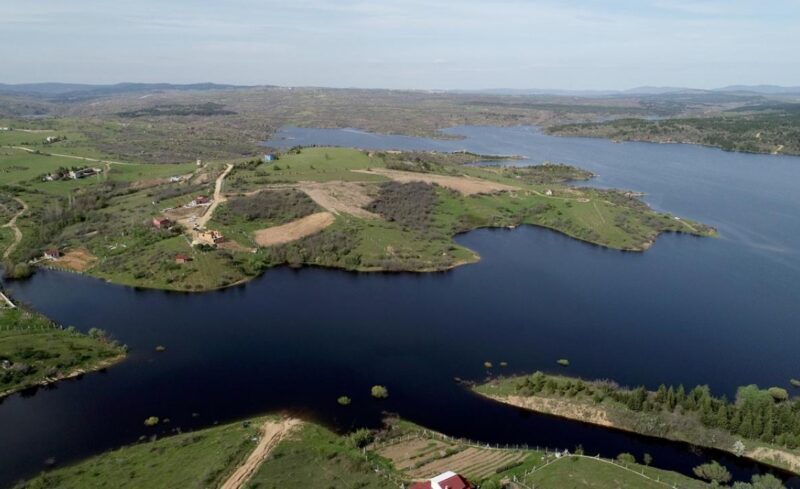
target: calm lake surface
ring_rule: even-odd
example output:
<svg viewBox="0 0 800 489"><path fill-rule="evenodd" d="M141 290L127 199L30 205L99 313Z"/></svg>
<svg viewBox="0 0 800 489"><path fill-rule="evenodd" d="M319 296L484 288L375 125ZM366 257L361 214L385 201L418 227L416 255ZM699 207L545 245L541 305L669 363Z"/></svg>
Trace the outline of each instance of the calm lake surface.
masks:
<svg viewBox="0 0 800 489"><path fill-rule="evenodd" d="M517 154L530 158L515 165L549 161L576 164L599 174L591 185L643 190L651 206L718 227L720 239L663 235L647 253L625 253L594 247L543 229L481 230L458 237L458 242L481 253L482 262L440 274L355 274L323 269L274 269L246 285L218 292L192 295L130 289L71 274L43 271L24 282L6 284L16 299L23 300L62 324L103 328L131 347L130 359L108 371L6 399L0 405L0 487L40 471L50 456L61 464L137 440L140 436L192 429L277 410L289 410L341 430L378 425L384 412L392 412L436 430L493 443L527 444L571 449L581 443L588 453L651 453L656 466L690 473L692 467L712 457L722 461L736 476L748 478L759 466L715 453L692 452L687 447L524 412L476 397L455 383L454 377L478 381L487 375L483 361L510 364L492 374L555 370L557 358L570 358L569 374L656 387L661 383L709 384L715 393L733 395L740 384L788 386L788 379L800 376L800 191L800 158L728 153L698 146L637 143L615 144L607 140L549 137L532 128L459 127L448 131L465 139L442 141L370 134L353 130L285 129L269 145L337 145L379 149L467 150L487 154ZM369 398L372 384L386 384L391 396L382 402ZM143 419L155 415L172 421L153 429L143 427ZM338 406L335 399L344 393L354 400L348 408ZM155 345L166 345L166 353L154 353Z"/></svg>

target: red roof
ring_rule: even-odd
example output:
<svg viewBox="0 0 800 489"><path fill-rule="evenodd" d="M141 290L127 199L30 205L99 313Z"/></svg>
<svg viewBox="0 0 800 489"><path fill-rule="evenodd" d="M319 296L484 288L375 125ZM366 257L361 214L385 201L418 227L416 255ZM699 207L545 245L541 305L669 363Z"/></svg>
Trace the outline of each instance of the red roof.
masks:
<svg viewBox="0 0 800 489"><path fill-rule="evenodd" d="M409 489L474 489L474 486L461 476L457 474L453 474L451 477L444 479L440 479L448 473L444 473L430 481L421 482L411 485Z"/></svg>
<svg viewBox="0 0 800 489"><path fill-rule="evenodd" d="M439 482L440 487L444 489L473 489L473 486L465 479L459 475L454 475L454 476Z"/></svg>

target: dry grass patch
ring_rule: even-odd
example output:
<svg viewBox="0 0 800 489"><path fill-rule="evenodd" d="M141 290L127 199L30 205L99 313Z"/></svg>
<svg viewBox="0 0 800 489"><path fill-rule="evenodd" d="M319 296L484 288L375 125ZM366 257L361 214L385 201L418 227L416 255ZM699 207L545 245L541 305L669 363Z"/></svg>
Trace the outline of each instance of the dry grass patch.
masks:
<svg viewBox="0 0 800 489"><path fill-rule="evenodd" d="M317 233L334 223L335 217L329 212L320 212L296 220L286 224L259 230L255 232L255 241L259 246L266 247L288 243Z"/></svg>
<svg viewBox="0 0 800 489"><path fill-rule="evenodd" d="M351 170L355 172L380 175L401 183L418 182L430 183L454 190L466 196L478 194L486 194L498 192L512 191L521 190L517 187L478 178L467 176L450 176L427 173L408 172L404 171L385 169L372 169L370 170Z"/></svg>
<svg viewBox="0 0 800 489"><path fill-rule="evenodd" d="M364 209L374 198L369 195L367 187L359 183L340 181L331 181L322 183L306 182L301 183L298 188L304 192L320 206L335 214L345 213L362 218L378 218L379 216Z"/></svg>
<svg viewBox="0 0 800 489"><path fill-rule="evenodd" d="M83 272L87 270L96 263L97 257L87 250L83 248L79 248L67 252L60 258L53 262L60 267L65 268L79 272Z"/></svg>

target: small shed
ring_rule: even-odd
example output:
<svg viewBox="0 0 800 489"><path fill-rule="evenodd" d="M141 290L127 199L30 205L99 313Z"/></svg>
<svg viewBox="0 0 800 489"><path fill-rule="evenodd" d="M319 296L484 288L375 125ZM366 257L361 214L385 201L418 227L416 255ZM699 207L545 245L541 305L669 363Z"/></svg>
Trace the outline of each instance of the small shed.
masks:
<svg viewBox="0 0 800 489"><path fill-rule="evenodd" d="M183 254L176 254L175 257L175 263L180 264L184 264L192 260L192 259L189 255Z"/></svg>
<svg viewBox="0 0 800 489"><path fill-rule="evenodd" d="M171 220L165 217L154 217L152 221L154 227L158 229L165 229L169 228L172 224Z"/></svg>

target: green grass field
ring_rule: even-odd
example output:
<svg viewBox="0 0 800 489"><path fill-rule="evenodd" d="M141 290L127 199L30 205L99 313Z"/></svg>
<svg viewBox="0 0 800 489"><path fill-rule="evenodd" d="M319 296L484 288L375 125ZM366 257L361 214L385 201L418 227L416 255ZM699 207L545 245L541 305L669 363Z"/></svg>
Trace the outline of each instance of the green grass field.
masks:
<svg viewBox="0 0 800 489"><path fill-rule="evenodd" d="M364 455L341 437L322 427L312 424L305 424L298 432L280 443L245 486L248 489L286 489L290 488L321 489L337 488L346 489L366 488L383 489L393 489L399 487L389 479L374 472L373 466L365 460ZM387 472L398 475L387 468Z"/></svg>
<svg viewBox="0 0 800 489"><path fill-rule="evenodd" d="M101 334L87 335L67 329L61 329L43 316L17 308L0 310L0 361L4 362L0 370L0 396L38 384L56 380L81 371L86 371L109 365L120 359L124 354L124 349Z"/></svg>
<svg viewBox="0 0 800 489"><path fill-rule="evenodd" d="M218 487L225 478L247 455L257 444L252 440L258 436L261 419L255 419L249 422L240 422L207 429L193 433L186 433L120 448L64 468L55 469L16 486L17 489L73 489L128 488L132 489L151 488L202 489Z"/></svg>

